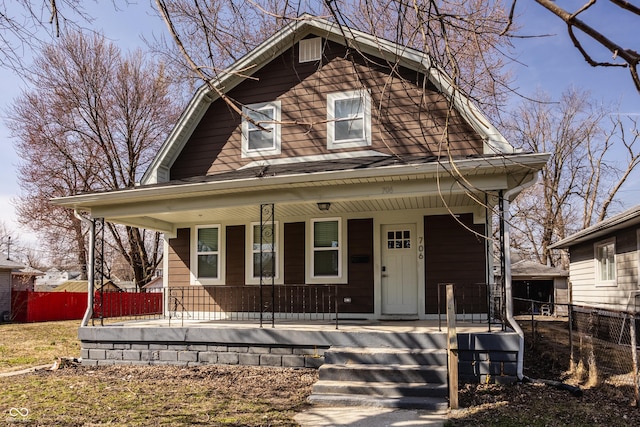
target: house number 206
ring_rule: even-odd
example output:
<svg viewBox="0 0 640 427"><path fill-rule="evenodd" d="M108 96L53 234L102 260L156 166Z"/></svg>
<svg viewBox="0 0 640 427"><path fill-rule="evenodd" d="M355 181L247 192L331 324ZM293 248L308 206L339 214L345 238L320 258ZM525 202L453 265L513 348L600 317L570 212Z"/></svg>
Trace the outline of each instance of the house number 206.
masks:
<svg viewBox="0 0 640 427"><path fill-rule="evenodd" d="M423 237L419 237L418 239L419 243L418 250L418 256L419 260L422 260L424 257L424 252Z"/></svg>

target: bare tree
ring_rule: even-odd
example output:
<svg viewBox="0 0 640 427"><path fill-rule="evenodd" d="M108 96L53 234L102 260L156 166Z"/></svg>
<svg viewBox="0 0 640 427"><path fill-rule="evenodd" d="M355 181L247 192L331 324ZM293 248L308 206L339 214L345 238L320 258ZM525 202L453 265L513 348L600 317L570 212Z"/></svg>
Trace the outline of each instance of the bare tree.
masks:
<svg viewBox="0 0 640 427"><path fill-rule="evenodd" d="M512 234L514 248L524 256L534 259L543 264L555 265L561 260L548 249L551 244L606 217L620 189L640 163L640 150L637 123L631 119L611 115L609 109L591 102L588 92L570 89L561 94L559 102L554 102L545 94L537 95L543 102L526 101L515 111L509 130L513 141L519 143L524 150L551 153L551 157L546 167L542 170L539 182L520 196L513 205L514 227ZM625 130L629 125L633 126L629 132Z"/></svg>
<svg viewBox="0 0 640 427"><path fill-rule="evenodd" d="M11 69L22 74L25 67L25 58L29 52L39 49L42 43L50 42L59 35L62 28L73 29L91 22L92 18L86 11L86 1L78 0L15 0L0 3L0 67Z"/></svg>
<svg viewBox="0 0 640 427"><path fill-rule="evenodd" d="M23 192L17 207L21 222L39 232L46 231L50 242L73 248L79 265L86 265L85 232L72 212L53 207L48 202L49 198L84 192L133 187L141 173L145 170L176 117L176 108L170 95L170 86L163 66L149 61L139 51L125 56L113 45L98 35L63 34L57 44L45 48L35 63L32 74L32 90L24 94L15 102L9 124L18 140L17 147L23 162L20 166L20 182ZM120 227L109 224L111 242L127 260L132 269L136 282L141 286L151 278L161 256L158 235L129 227Z"/></svg>
<svg viewBox="0 0 640 427"><path fill-rule="evenodd" d="M640 54L637 50L639 46L624 46L619 42L606 36L603 25L605 21L597 11L596 0L589 0L571 12L565 9L553 0L537 0L535 1L567 24L567 32L572 42L588 64L595 67L621 67L628 68L636 88L640 93L640 77L638 73L638 65L640 61ZM577 31L589 40L606 49L611 54L611 59L601 60L595 60L591 51L575 32ZM640 7L625 0L603 0L599 4L613 5L626 13L640 18ZM591 9L595 12L588 17L595 24L590 24L581 17L586 17ZM606 22L610 25L616 25L612 22ZM514 7L517 0L513 0ZM620 61L616 61L619 57Z"/></svg>
<svg viewBox="0 0 640 427"><path fill-rule="evenodd" d="M263 41L267 35L300 18L301 12L309 12L326 17L340 24L429 53L437 66L448 72L460 89L488 108L494 109L502 105L510 91L511 77L503 65L510 60L507 54L511 47L509 38L502 33L509 20L502 3L479 0L443 3L435 0L409 3L392 0L380 0L333 2L292 2L280 0L260 0L249 2L232 0L225 2L178 0L156 0L156 6L168 29L171 40L161 39L154 47L168 57L167 62L178 65L176 75L188 76L206 82L215 77L230 64ZM224 98L232 107L236 107L234 100Z"/></svg>

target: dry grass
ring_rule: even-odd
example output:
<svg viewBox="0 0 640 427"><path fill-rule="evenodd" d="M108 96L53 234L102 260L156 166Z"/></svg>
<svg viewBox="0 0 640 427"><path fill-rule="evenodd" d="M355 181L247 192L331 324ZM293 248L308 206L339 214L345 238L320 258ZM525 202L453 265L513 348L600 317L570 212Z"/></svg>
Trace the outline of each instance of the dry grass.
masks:
<svg viewBox="0 0 640 427"><path fill-rule="evenodd" d="M640 426L640 411L634 404L634 393L631 387L621 385L615 386L609 381L603 382L594 360L587 358L585 362L581 360L572 368L568 341L567 322L543 320L536 325L538 335L535 341L531 338L531 327L527 322L520 322L527 336L524 363L525 375L534 378L561 381L581 388L584 392L582 397L574 397L567 391L540 384L496 385L468 385L461 388L460 401L462 409L453 413L449 422L449 426L567 426Z"/></svg>
<svg viewBox="0 0 640 427"><path fill-rule="evenodd" d="M3 391L0 395L0 424L82 426L108 425L113 426L186 425L231 426L295 426L294 415L306 407L306 400L317 377L317 371L288 369L214 365L201 367L183 368L172 366L115 366L92 368L74 366L54 371L43 370L28 374L2 378ZM461 388L460 401L462 409L453 413L448 423L452 426L561 426L640 425L640 410L632 405L633 393L629 388L602 384L588 388L589 378L588 366L583 366L582 380L576 383L585 388L583 397L574 397L566 391L538 384L516 385L468 385ZM73 356L78 354L76 335L77 322L51 322L25 325L0 325L0 345L7 349L0 352L0 366L5 370L22 368L29 364L49 364L59 356ZM552 324L541 333L547 337L532 348L527 348L525 363L526 373L531 377L570 381L566 371L567 349L560 336L556 338ZM10 413L11 408L22 409L22 413Z"/></svg>
<svg viewBox="0 0 640 427"><path fill-rule="evenodd" d="M0 323L0 372L13 371L44 364L53 364L58 357L80 357L80 345L77 337L77 333L80 322L78 320L66 321L17 324L13 323L5 324Z"/></svg>
<svg viewBox="0 0 640 427"><path fill-rule="evenodd" d="M296 425L293 416L304 408L313 383L317 380L317 370L302 370L235 366L209 366L189 369L172 366L139 367L131 366L115 366L96 368L73 366L53 371L44 369L32 373L1 378L3 391L0 395L0 425L27 425L90 426L95 425L128 426L166 425L175 426L205 425L210 426L289 426ZM59 357L78 357L80 348L77 338L78 321L23 324L0 324L0 372L14 371L38 365L51 365Z"/></svg>
<svg viewBox="0 0 640 427"><path fill-rule="evenodd" d="M97 368L69 367L55 371L42 371L3 379L3 392L0 396L0 408L24 408L29 411L26 417L16 414L12 417L5 411L6 421L19 420L21 425L87 426L92 425L127 426L187 426L196 425L219 426L296 426L293 416L306 407L306 398L310 393L312 384L317 380L317 371L309 369L295 369L212 365L204 367L183 368L172 366L112 366Z"/></svg>

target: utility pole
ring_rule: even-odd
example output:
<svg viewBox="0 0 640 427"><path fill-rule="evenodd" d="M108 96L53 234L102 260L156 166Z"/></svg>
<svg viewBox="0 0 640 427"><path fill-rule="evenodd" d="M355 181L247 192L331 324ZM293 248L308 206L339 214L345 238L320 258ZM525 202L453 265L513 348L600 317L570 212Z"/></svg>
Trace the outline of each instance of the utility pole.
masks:
<svg viewBox="0 0 640 427"><path fill-rule="evenodd" d="M10 256L11 240L11 236L8 237L7 250L7 260L10 260Z"/></svg>

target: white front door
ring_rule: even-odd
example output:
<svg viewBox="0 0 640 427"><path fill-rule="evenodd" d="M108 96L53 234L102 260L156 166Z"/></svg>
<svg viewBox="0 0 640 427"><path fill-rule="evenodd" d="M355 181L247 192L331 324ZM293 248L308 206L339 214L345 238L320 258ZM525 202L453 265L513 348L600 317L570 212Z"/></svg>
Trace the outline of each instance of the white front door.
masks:
<svg viewBox="0 0 640 427"><path fill-rule="evenodd" d="M381 287L382 291L382 315L418 315L418 293L417 264L415 239L416 229L415 224L382 225Z"/></svg>

